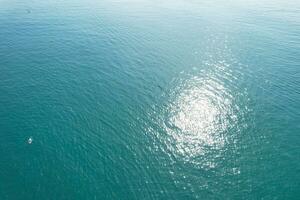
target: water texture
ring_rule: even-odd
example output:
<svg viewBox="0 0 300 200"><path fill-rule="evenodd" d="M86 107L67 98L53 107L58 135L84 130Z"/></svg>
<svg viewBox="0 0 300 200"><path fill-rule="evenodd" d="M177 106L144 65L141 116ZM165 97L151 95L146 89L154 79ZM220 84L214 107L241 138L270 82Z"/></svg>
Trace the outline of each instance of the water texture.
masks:
<svg viewBox="0 0 300 200"><path fill-rule="evenodd" d="M188 0L29 0L0 0L0 200L30 200L47 199L51 200L112 199L260 199L300 199L300 1L289 1Z"/></svg>

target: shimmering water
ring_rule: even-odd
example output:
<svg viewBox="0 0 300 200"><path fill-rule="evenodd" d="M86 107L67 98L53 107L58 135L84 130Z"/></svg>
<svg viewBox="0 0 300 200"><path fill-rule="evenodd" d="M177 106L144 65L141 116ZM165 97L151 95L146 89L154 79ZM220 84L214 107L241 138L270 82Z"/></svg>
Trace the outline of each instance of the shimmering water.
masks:
<svg viewBox="0 0 300 200"><path fill-rule="evenodd" d="M300 199L300 1L279 1L171 0L26 0L0 0L0 200L63 199L272 199Z"/></svg>

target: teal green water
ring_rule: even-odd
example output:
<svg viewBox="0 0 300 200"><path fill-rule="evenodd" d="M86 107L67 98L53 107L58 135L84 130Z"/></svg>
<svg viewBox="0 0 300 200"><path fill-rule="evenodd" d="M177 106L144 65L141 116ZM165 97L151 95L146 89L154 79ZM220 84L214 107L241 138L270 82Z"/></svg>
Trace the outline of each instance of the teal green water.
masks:
<svg viewBox="0 0 300 200"><path fill-rule="evenodd" d="M170 0L43 0L0 0L0 200L10 200L61 199L65 200L100 199L300 199L300 1L280 1Z"/></svg>

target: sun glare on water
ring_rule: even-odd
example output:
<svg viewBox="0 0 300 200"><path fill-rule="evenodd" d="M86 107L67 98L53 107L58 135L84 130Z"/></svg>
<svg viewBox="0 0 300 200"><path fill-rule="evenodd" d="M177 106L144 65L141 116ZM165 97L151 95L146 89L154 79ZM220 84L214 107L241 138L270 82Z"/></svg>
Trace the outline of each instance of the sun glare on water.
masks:
<svg viewBox="0 0 300 200"><path fill-rule="evenodd" d="M173 139L175 145L172 146L172 151L186 160L186 161L193 162L198 158L207 154L207 153L219 151L225 148L227 139L226 130L233 125L238 116L234 115L232 97L229 90L223 86L222 82L214 77L194 77L179 85L178 89L174 99L170 105L168 111L168 118L165 123L166 129L168 133ZM210 167L215 166L210 162Z"/></svg>

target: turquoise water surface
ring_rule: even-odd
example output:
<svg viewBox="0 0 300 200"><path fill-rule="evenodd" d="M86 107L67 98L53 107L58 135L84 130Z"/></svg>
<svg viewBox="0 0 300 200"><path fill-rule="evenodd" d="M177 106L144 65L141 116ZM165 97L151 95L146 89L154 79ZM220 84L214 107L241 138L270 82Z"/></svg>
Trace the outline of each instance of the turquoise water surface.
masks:
<svg viewBox="0 0 300 200"><path fill-rule="evenodd" d="M235 0L79 0L0 0L0 200L41 200L142 199L300 199L300 2L296 0L281 1L261 0L240 1Z"/></svg>

